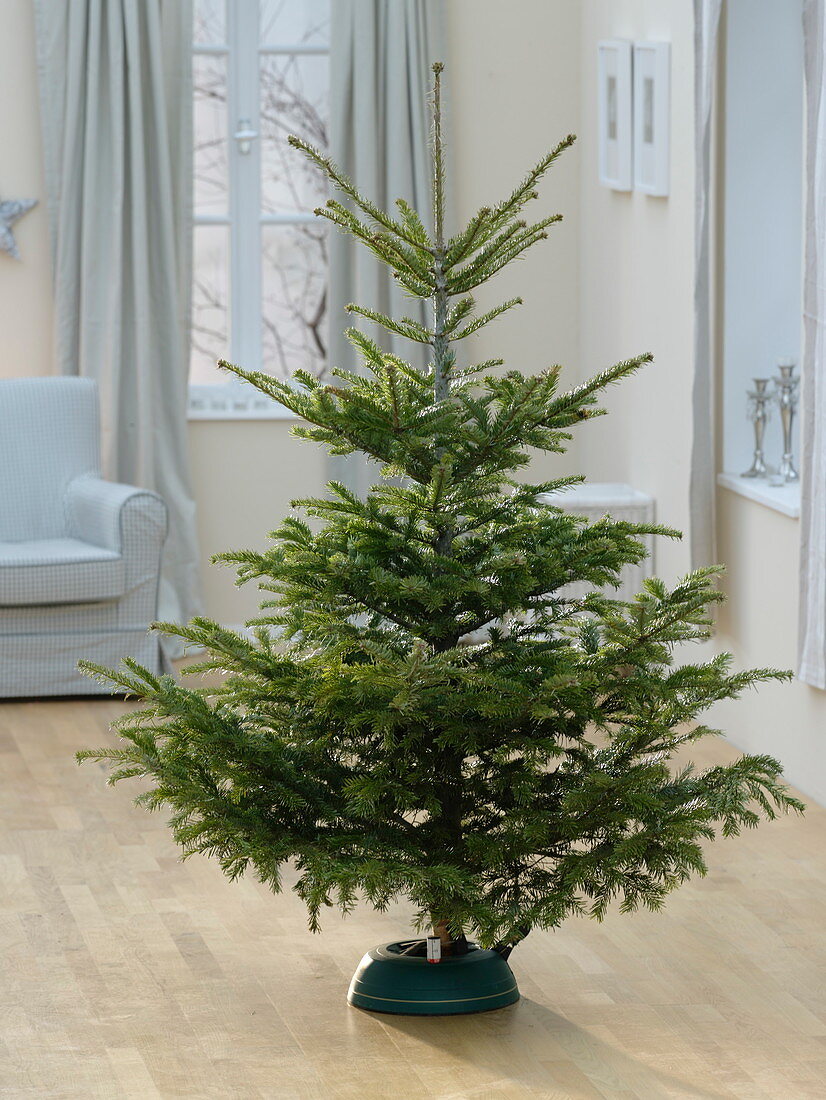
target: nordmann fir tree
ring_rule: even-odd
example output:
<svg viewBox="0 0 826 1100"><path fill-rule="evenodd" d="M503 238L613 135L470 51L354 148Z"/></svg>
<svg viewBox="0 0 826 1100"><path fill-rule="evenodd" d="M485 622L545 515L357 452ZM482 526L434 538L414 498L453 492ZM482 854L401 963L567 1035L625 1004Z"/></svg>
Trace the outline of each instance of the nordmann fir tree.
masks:
<svg viewBox="0 0 826 1100"><path fill-rule="evenodd" d="M705 867L702 843L801 805L782 787L778 761L759 754L703 771L668 766L678 748L716 732L696 720L712 704L784 673L766 669L732 673L728 656L675 667L674 648L708 636L708 606L719 599L711 568L692 573L670 590L656 578L630 603L599 594L645 554L641 536L675 532L603 518L593 524L539 501L582 478L523 485L512 476L528 464L528 448L562 453L572 427L601 413L595 397L652 358L642 354L561 393L558 366L534 375L497 371L499 360L457 370L453 346L520 302L516 298L478 316L471 292L546 236L557 215L529 224L521 216L545 173L574 139L568 136L498 205L481 208L465 228L447 240L443 226L445 173L440 113L440 65L435 65L432 235L406 201L392 215L372 204L325 156L293 136L289 141L325 173L349 203L332 199L317 213L371 249L409 294L432 304L432 327L354 305L349 310L429 349L432 365L424 374L356 330L349 331L368 376L333 371L343 384L330 386L299 370L293 385L225 362L221 365L293 411L304 424L293 432L338 454L362 452L388 475L362 499L342 484L330 483L329 498L294 502L323 525L318 532L292 514L273 532L271 549L219 555L269 594L251 640L204 618L158 628L206 650L207 657L184 672L225 671L220 687L189 689L127 661L128 672L84 666L145 703L118 723L124 747L77 754L113 763L111 782L139 775L151 783L138 803L172 808L171 829L185 853L213 854L232 879L249 868L278 893L283 863L293 860L314 931L325 905L351 912L361 895L380 911L398 895L412 903L419 928L434 928L446 953L466 951L466 933L505 954L533 928L553 928L574 912L601 918L615 898L623 911L660 907L669 891ZM594 588L585 598L571 598L564 587L579 580ZM474 644L466 636L489 624L487 638Z"/></svg>

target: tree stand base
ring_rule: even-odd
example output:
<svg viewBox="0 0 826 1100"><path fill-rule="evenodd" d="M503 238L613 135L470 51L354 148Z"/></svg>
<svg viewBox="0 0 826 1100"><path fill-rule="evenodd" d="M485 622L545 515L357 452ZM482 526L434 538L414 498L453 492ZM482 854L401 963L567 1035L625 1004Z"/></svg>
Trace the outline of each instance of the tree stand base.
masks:
<svg viewBox="0 0 826 1100"><path fill-rule="evenodd" d="M499 953L471 945L467 955L444 958L439 963L430 963L424 958L401 954L407 944L396 942L374 948L363 957L352 979L348 993L348 1003L359 1008L375 1012L408 1015L441 1015L485 1012L511 1005L520 998L515 977L508 964Z"/></svg>

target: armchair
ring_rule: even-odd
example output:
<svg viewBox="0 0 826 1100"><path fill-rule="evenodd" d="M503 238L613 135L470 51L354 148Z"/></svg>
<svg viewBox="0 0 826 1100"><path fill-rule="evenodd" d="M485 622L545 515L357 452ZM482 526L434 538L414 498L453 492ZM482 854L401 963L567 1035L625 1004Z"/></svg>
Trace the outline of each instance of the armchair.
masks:
<svg viewBox="0 0 826 1100"><path fill-rule="evenodd" d="M118 665L122 656L129 655L157 673L166 668L160 640L146 631L156 614L161 555L167 527L167 509L162 499L153 492L101 479L97 385L90 379L64 377L0 380L0 697L109 694L109 689L79 674L76 665L81 656L106 665Z"/></svg>

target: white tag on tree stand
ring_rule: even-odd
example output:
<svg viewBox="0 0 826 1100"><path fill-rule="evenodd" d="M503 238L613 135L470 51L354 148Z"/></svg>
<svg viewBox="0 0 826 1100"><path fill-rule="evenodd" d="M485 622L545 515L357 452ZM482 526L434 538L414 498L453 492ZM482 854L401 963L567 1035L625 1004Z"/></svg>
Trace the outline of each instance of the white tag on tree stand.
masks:
<svg viewBox="0 0 826 1100"><path fill-rule="evenodd" d="M440 963L441 959L441 944L440 937L436 936L428 936L426 941L427 955L427 961L430 963Z"/></svg>

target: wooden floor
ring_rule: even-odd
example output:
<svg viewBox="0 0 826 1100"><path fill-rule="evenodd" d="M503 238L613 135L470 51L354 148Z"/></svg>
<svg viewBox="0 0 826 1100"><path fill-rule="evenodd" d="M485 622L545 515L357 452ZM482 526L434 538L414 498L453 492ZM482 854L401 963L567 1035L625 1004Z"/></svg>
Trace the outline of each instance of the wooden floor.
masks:
<svg viewBox="0 0 826 1100"><path fill-rule="evenodd" d="M524 998L510 1009L460 1019L416 1019L366 1014L345 1005L347 981L364 948L409 932L404 907L380 917L365 909L344 922L332 914L321 937L306 932L304 911L292 893L275 899L250 880L230 885L206 859L180 864L161 817L133 808L128 786L106 789L101 767L74 765L73 750L103 743L119 703L91 700L0 704L0 1097L223 1098L475 1098L724 1098L783 1100L826 1096L826 812L812 807L805 819L789 818L712 849L710 876L677 892L663 915L610 916L603 925L576 919L554 934L534 933L511 958ZM697 752L703 762L728 758L732 751L721 743Z"/></svg>

